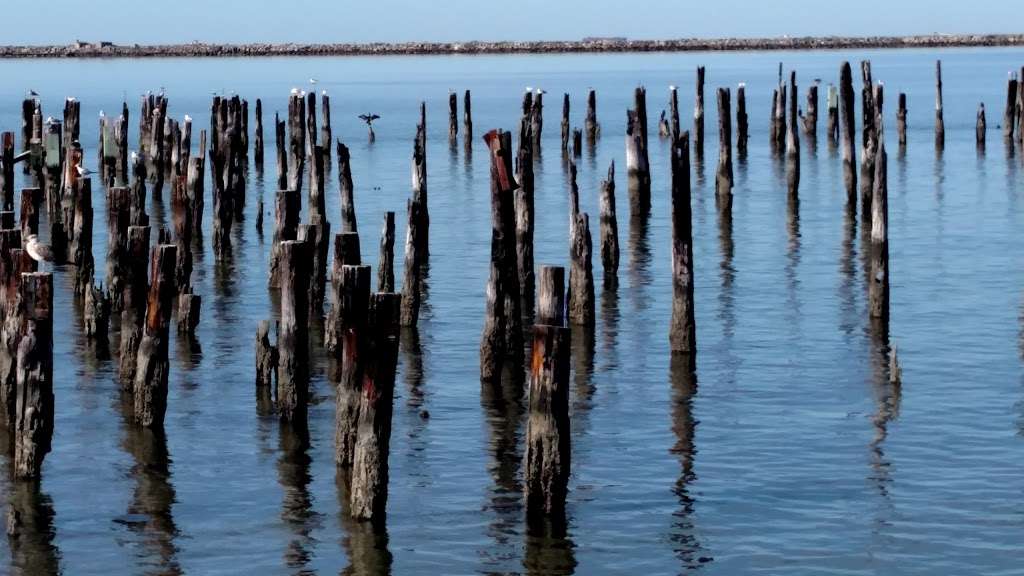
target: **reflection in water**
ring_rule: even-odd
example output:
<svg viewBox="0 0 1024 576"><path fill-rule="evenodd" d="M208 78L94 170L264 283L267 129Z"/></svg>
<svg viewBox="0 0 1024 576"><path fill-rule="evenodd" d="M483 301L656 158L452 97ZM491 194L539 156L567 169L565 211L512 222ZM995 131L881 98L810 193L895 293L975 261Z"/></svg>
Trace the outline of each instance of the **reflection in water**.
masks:
<svg viewBox="0 0 1024 576"><path fill-rule="evenodd" d="M694 570L711 559L702 555L702 547L698 537L694 516L695 499L691 492L690 484L695 480L694 463L697 452L694 438L697 422L692 413L693 399L697 391L697 375L691 371L689 360L685 355L672 354L670 365L670 382L672 389L672 428L677 440L671 451L680 459L681 471L673 490L679 502L679 510L673 513L673 526L671 538L675 554L683 564L683 569Z"/></svg>
<svg viewBox="0 0 1024 576"><path fill-rule="evenodd" d="M733 266L734 248L732 233L732 218L730 209L718 210L719 240L721 254L720 267L721 289L718 296L719 306L718 318L721 320L724 337L730 337L734 336L736 321L735 316L733 286L736 272Z"/></svg>
<svg viewBox="0 0 1024 576"><path fill-rule="evenodd" d="M785 272L787 283L789 307L792 314L791 326L796 327L799 320L802 316L800 306L800 302L796 292L800 282L797 271L800 261L801 236L800 232L799 197L795 194L789 194L787 202L787 231L788 235L787 256L787 261Z"/></svg>
<svg viewBox="0 0 1024 576"><path fill-rule="evenodd" d="M839 295L840 311L840 321L839 326L842 333L851 336L859 324L859 316L857 312L855 285L856 275L856 251L855 244L857 223L856 218L856 202L847 202L844 210L842 247L839 265L840 271Z"/></svg>
<svg viewBox="0 0 1024 576"><path fill-rule="evenodd" d="M6 522L8 540L11 556L11 573L17 575L32 576L60 573L60 552L54 544L55 531L53 502L49 495L41 492L39 483L35 481L12 481L7 487L9 491L8 508Z"/></svg>
<svg viewBox="0 0 1024 576"><path fill-rule="evenodd" d="M630 293L637 311L646 310L649 304L646 294L646 288L652 280L650 271L651 257L649 242L649 212L636 205L635 195L631 190L630 195L631 208L629 222L629 234L628 243L630 258L628 273L630 281Z"/></svg>
<svg viewBox="0 0 1024 576"><path fill-rule="evenodd" d="M705 177L705 163L703 154L694 154L693 161L695 176L695 183L697 188L703 188L706 182ZM742 163L746 165L746 156L742 155Z"/></svg>
<svg viewBox="0 0 1024 576"><path fill-rule="evenodd" d="M319 517L313 510L312 496L309 489L312 478L310 471L309 440L308 427L304 421L290 422L282 421L280 427L280 457L277 464L279 482L284 490L281 514L282 520L294 535L287 546L284 557L285 565L290 569L298 571L304 569L311 560L316 541L310 534L318 527Z"/></svg>
<svg viewBox="0 0 1024 576"><path fill-rule="evenodd" d="M889 361L890 353L888 326L885 321L875 319L870 322L869 331L872 385L876 408L872 421L876 432L870 445L872 474L871 478L874 482L881 496L889 499L889 487L892 482L890 474L890 464L884 453L884 444L888 434L888 427L891 422L898 418L901 400L901 384L891 382Z"/></svg>
<svg viewBox="0 0 1024 576"><path fill-rule="evenodd" d="M601 300L601 312L600 316L602 320L602 358L605 363L605 368L612 371L618 367L617 351L616 342L618 337L620 313L619 305L618 282L610 283L606 283L602 291Z"/></svg>
<svg viewBox="0 0 1024 576"><path fill-rule="evenodd" d="M589 411L593 406L594 385L593 380L595 361L595 332L593 327L579 326L573 326L571 338L571 359L573 374L574 389L571 424L574 434L584 433L587 429Z"/></svg>
<svg viewBox="0 0 1024 576"><path fill-rule="evenodd" d="M530 523L526 532L523 565L528 575L573 575L577 563L575 557L575 545L567 531L567 523L562 510L561 517L536 519Z"/></svg>
<svg viewBox="0 0 1024 576"><path fill-rule="evenodd" d="M352 518L349 509L350 496L347 470L338 469L335 479L340 505L340 522L345 534L342 544L348 555L349 565L339 573L346 576L386 576L390 574L393 558L389 548L389 538L385 520L369 521L359 521Z"/></svg>
<svg viewBox="0 0 1024 576"><path fill-rule="evenodd" d="M428 396L423 386L425 379L423 364L423 354L418 327L403 327L400 336L401 371L407 386L407 397L405 414L407 443L408 450L403 451L412 459L409 465L415 476L428 477L432 474L425 467L427 462L423 455L427 447L427 442L423 435L426 431L429 423Z"/></svg>
<svg viewBox="0 0 1024 576"><path fill-rule="evenodd" d="M494 483L488 490L488 501L483 508L494 515L486 531L487 535L494 540L494 545L479 552L486 563L502 563L516 557L517 549L514 539L523 519L522 490L520 468L523 456L521 449L524 424L524 410L521 386L509 383L503 377L504 385L482 385L481 390L481 402L486 414L490 436L489 449L492 459L488 466Z"/></svg>
<svg viewBox="0 0 1024 576"><path fill-rule="evenodd" d="M171 483L170 462L164 430L152 430L129 425L125 427L124 449L133 457L135 463L130 472L137 484L124 521L128 528L140 538L142 546L138 554L139 562L148 570L155 570L160 574L183 574L177 559L178 547L174 541L180 536L171 510L176 500L174 487Z"/></svg>

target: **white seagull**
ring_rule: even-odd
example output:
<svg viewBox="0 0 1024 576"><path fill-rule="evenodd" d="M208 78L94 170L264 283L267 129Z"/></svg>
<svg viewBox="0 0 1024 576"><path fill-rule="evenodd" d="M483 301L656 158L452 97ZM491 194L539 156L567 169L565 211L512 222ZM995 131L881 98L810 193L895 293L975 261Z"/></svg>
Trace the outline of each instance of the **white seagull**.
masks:
<svg viewBox="0 0 1024 576"><path fill-rule="evenodd" d="M190 117L187 113L184 117L184 121L187 122L191 122L192 120L191 115Z"/></svg>
<svg viewBox="0 0 1024 576"><path fill-rule="evenodd" d="M293 95L298 95L299 93L299 89L297 88L292 88L290 94Z"/></svg>
<svg viewBox="0 0 1024 576"><path fill-rule="evenodd" d="M315 78L310 77L309 82L312 86L313 85L317 84L318 80Z"/></svg>
<svg viewBox="0 0 1024 576"><path fill-rule="evenodd" d="M75 167L77 172L79 176L84 177L94 174L94 172L83 166L79 165Z"/></svg>
<svg viewBox="0 0 1024 576"><path fill-rule="evenodd" d="M53 255L50 247L39 242L36 234L27 235L25 248L30 257L37 262L53 262Z"/></svg>

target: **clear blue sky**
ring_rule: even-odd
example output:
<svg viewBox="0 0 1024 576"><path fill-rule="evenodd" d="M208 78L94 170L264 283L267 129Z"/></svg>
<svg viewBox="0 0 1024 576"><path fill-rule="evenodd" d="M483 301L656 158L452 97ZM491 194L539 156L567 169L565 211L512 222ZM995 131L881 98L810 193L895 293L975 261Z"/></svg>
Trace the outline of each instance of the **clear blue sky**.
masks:
<svg viewBox="0 0 1024 576"><path fill-rule="evenodd" d="M891 35L895 34L1020 32L1021 0L864 0L849 3L832 0L588 0L372 0L292 0L278 3L255 0L173 0L164 3L145 0L42 0L35 2L6 0L2 44L64 44L78 38L91 41L107 40L119 43L177 43L195 40L218 42L331 42L579 39L584 36L625 36L633 38L812 35ZM848 6L860 8L843 13L838 12Z"/></svg>

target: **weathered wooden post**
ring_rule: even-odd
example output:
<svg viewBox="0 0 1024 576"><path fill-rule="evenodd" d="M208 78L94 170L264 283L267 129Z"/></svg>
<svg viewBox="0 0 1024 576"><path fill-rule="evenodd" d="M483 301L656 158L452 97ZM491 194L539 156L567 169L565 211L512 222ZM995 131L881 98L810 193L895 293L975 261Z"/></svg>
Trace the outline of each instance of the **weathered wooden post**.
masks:
<svg viewBox="0 0 1024 576"><path fill-rule="evenodd" d="M281 120L275 112L275 130L276 152L277 178L277 190L283 190L288 188L288 146L286 143L286 133L285 122Z"/></svg>
<svg viewBox="0 0 1024 576"><path fill-rule="evenodd" d="M315 90L304 94L306 100L305 109L306 136L305 141L306 146L305 151L307 157L313 157L315 148L318 144L318 136L316 106L317 100Z"/></svg>
<svg viewBox="0 0 1024 576"><path fill-rule="evenodd" d="M538 305L536 325L548 325L561 327L566 325L565 316L566 312L565 277L565 268L557 266L541 266L538 275Z"/></svg>
<svg viewBox="0 0 1024 576"><path fill-rule="evenodd" d="M607 177L600 185L600 253L602 262L604 283L605 287L617 285L617 275L620 254L619 250L615 195L615 166L613 161L609 167Z"/></svg>
<svg viewBox="0 0 1024 576"><path fill-rule="evenodd" d="M1014 134L1016 119L1016 106L1017 94L1019 87L1018 81L1013 72L1010 72L1007 84L1007 92L1006 105L1004 110L1003 131L1004 139L1008 141L1012 141Z"/></svg>
<svg viewBox="0 0 1024 576"><path fill-rule="evenodd" d="M736 113L737 127L737 154L742 158L746 156L749 137L748 128L748 116L746 110L745 83L740 82L737 91L737 109Z"/></svg>
<svg viewBox="0 0 1024 576"><path fill-rule="evenodd" d="M490 273L486 291L487 297L485 320L480 346L481 382L486 385L498 385L501 381L502 367L507 366L514 378L521 378L523 357L518 269L516 261L514 193L516 185L513 172L511 134L500 130L492 130L483 137L490 151L491 175L491 215L492 225Z"/></svg>
<svg viewBox="0 0 1024 576"><path fill-rule="evenodd" d="M806 97L806 103L807 111L803 118L803 129L810 140L815 140L817 134L818 112L818 88L817 84L809 86Z"/></svg>
<svg viewBox="0 0 1024 576"><path fill-rule="evenodd" d="M469 89L464 92L463 113L463 133L464 145L468 150L472 150L472 140L473 126L471 108L471 93Z"/></svg>
<svg viewBox="0 0 1024 576"><path fill-rule="evenodd" d="M389 473L388 462L396 368L399 348L398 321L400 295L379 292L372 297L370 309L370 356L363 379L359 410L358 435L354 456L350 508L352 516L358 519L375 520L383 519L386 509Z"/></svg>
<svg viewBox="0 0 1024 576"><path fill-rule="evenodd" d="M321 126L320 131L322 144L326 152L324 156L325 162L330 166L330 145L332 141L332 132L330 105L330 98L326 90L321 90Z"/></svg>
<svg viewBox="0 0 1024 576"><path fill-rule="evenodd" d="M456 143L458 135L458 100L455 92L451 91L449 94L449 127L448 131L449 141L452 144Z"/></svg>
<svg viewBox="0 0 1024 576"><path fill-rule="evenodd" d="M569 409L569 390L571 334L569 329L558 324L540 324L534 326L529 391L529 412L524 459L524 494L528 520L535 521L551 515L557 517L563 513L571 467L571 449ZM541 286L554 288L555 297L548 299L544 290L541 294L541 310L547 308L550 300L559 301L557 294L562 292L562 285L549 286L545 281ZM553 279L554 274L547 274L548 268L544 267L541 274L543 280Z"/></svg>
<svg viewBox="0 0 1024 576"><path fill-rule="evenodd" d="M420 103L420 122L417 127L417 132L414 144L412 163L412 201L418 205L415 215L418 219L417 225L418 233L416 238L417 248L425 260L429 254L429 218L427 188L426 111L425 101Z"/></svg>
<svg viewBox="0 0 1024 576"><path fill-rule="evenodd" d="M861 61L862 83L862 146L866 149L870 140L876 139L875 130L875 106L873 97L874 85L872 77L871 64L868 60Z"/></svg>
<svg viewBox="0 0 1024 576"><path fill-rule="evenodd" d="M108 340L111 309L111 303L110 294L105 291L102 286L93 286L87 291L84 298L83 313L83 326L86 336L97 344L97 351L105 354L109 352L107 348L109 344Z"/></svg>
<svg viewBox="0 0 1024 576"><path fill-rule="evenodd" d="M108 229L106 282L111 292L112 306L114 310L118 311L122 310L124 283L126 273L128 240L127 235L130 224L131 208L131 197L129 188L119 187L112 187L107 190L107 219Z"/></svg>
<svg viewBox="0 0 1024 576"><path fill-rule="evenodd" d="M942 79L941 60L936 60L936 92L935 125L935 140L936 150L944 150L945 136L943 113L942 84Z"/></svg>
<svg viewBox="0 0 1024 576"><path fill-rule="evenodd" d="M583 137L582 130L578 129L574 129L572 136L572 156L578 158L582 156L582 145Z"/></svg>
<svg viewBox="0 0 1024 576"><path fill-rule="evenodd" d="M14 178L15 140L13 132L3 132L0 136L0 144L2 144L2 149L0 149L0 166L2 178L2 201L4 210L14 210L14 189L15 185Z"/></svg>
<svg viewBox="0 0 1024 576"><path fill-rule="evenodd" d="M425 104L421 104L421 121L417 128L412 163L412 176L413 188L412 197L407 204L408 222L405 250L405 266L401 305L401 326L417 326L418 320L423 278L423 270L428 254L428 239L429 217L427 210L426 166L425 145L426 138L425 127Z"/></svg>
<svg viewBox="0 0 1024 576"><path fill-rule="evenodd" d="M570 119L570 96L568 93L564 93L563 100L561 126L561 148L564 156L568 155L569 149L571 132Z"/></svg>
<svg viewBox="0 0 1024 576"><path fill-rule="evenodd" d="M337 149L339 180L339 188L341 200L341 232L357 232L356 214L354 204L354 186L351 172L349 148L339 140L336 145Z"/></svg>
<svg viewBox="0 0 1024 576"><path fill-rule="evenodd" d="M257 409L260 414L269 414L273 409L273 379L277 368L278 352L277 347L271 344L270 335L270 321L263 320L258 323L256 339L256 387Z"/></svg>
<svg viewBox="0 0 1024 576"><path fill-rule="evenodd" d="M690 371L696 368L696 336L694 306L694 286L692 220L689 151L689 135L685 133L673 142L671 154L672 190L672 267L673 301L669 338L672 353L688 355Z"/></svg>
<svg viewBox="0 0 1024 576"><path fill-rule="evenodd" d="M257 98L255 105L255 123L254 146L254 161L257 172L262 173L264 160L263 122L262 119L262 104L261 99Z"/></svg>
<svg viewBox="0 0 1024 576"><path fill-rule="evenodd" d="M308 216L310 220L317 218L326 219L326 200L325 163L324 158L331 152L318 145L314 145L313 150L310 156L309 177L310 181L309 188L309 203Z"/></svg>
<svg viewBox="0 0 1024 576"><path fill-rule="evenodd" d="M160 428L163 424L167 403L169 364L168 359L169 325L175 292L174 280L177 247L171 243L154 247L151 258L151 281L146 308L146 316L137 355L134 385L134 411L137 424L149 428Z"/></svg>
<svg viewBox="0 0 1024 576"><path fill-rule="evenodd" d="M678 102L678 91L676 86L672 85L669 88L669 129L667 133L669 137L674 138L678 136L680 129L680 120ZM703 115L703 93L701 93L701 97L702 117Z"/></svg>
<svg viewBox="0 0 1024 576"><path fill-rule="evenodd" d="M42 202L42 188L23 188L20 206L20 223L23 241L27 239L30 235L37 235L39 231L39 212Z"/></svg>
<svg viewBox="0 0 1024 576"><path fill-rule="evenodd" d="M521 121L518 150L516 164L518 185L514 194L516 254L520 287L521 309L527 318L533 318L535 289L534 264L534 152L539 149L531 135L536 125L533 117L536 113L534 105L529 116L524 115Z"/></svg>
<svg viewBox="0 0 1024 576"><path fill-rule="evenodd" d="M976 141L977 147L983 149L986 143L986 120L984 103L980 103L977 114L976 125Z"/></svg>
<svg viewBox="0 0 1024 576"><path fill-rule="evenodd" d="M797 198L798 194L800 178L800 153L799 133L797 127L797 96L796 72L791 70L789 85L789 92L792 96L789 100L789 104L786 139L786 170L788 194L791 202Z"/></svg>
<svg viewBox="0 0 1024 576"><path fill-rule="evenodd" d="M589 217L587 213L575 213L573 217L573 224L570 228L570 262L568 308L568 319L571 324L587 327L592 327L595 319L595 305L594 286L592 266L592 241L589 226Z"/></svg>
<svg viewBox="0 0 1024 576"><path fill-rule="evenodd" d="M643 87L637 87L635 91L635 109L627 111L626 150L626 160L631 202L642 213L648 213L650 205L650 178L649 157L647 152L646 115L645 91Z"/></svg>
<svg viewBox="0 0 1024 576"><path fill-rule="evenodd" d="M857 192L857 175L855 165L854 143L855 133L854 98L852 75L852 70L848 61L841 64L840 75L840 110L842 133L842 155L844 182L846 188L848 201L852 206L855 201Z"/></svg>
<svg viewBox="0 0 1024 576"><path fill-rule="evenodd" d="M705 109L704 102L705 66L698 66L696 74L696 101L694 115L694 152L696 157L702 158L704 150L704 123ZM678 131L672 135L673 139L678 138Z"/></svg>
<svg viewBox="0 0 1024 576"><path fill-rule="evenodd" d="M201 305L202 301L201 296L193 293L183 293L178 295L178 332L188 338L193 338L201 319Z"/></svg>
<svg viewBox="0 0 1024 576"><path fill-rule="evenodd" d="M907 119L906 94L901 92L898 98L898 106L896 118L898 141L900 148L905 148L907 141L906 135L907 125Z"/></svg>
<svg viewBox="0 0 1024 576"><path fill-rule="evenodd" d="M381 236L379 253L377 291L379 292L388 293L395 291L395 283L393 266L394 258L395 230L395 214L392 210L385 213Z"/></svg>
<svg viewBox="0 0 1024 576"><path fill-rule="evenodd" d="M282 242L297 239L301 205L301 198L297 190L278 190L276 198L275 227L269 269L269 277L268 286L273 289L279 286L280 263Z"/></svg>
<svg viewBox="0 0 1024 576"><path fill-rule="evenodd" d="M830 145L834 146L838 144L839 140L839 95L836 86L830 83L827 89L826 105L827 107L827 122L826 129L827 135Z"/></svg>
<svg viewBox="0 0 1024 576"><path fill-rule="evenodd" d="M532 137L532 154L534 158L539 158L541 154L541 138L543 127L543 95L546 92L538 88L533 99L530 114L530 133Z"/></svg>
<svg viewBox="0 0 1024 576"><path fill-rule="evenodd" d="M301 193L301 181L305 166L306 127L305 120L305 100L303 96L297 89L293 89L289 98L288 111L288 145L285 149L288 153L288 160L287 165L288 173L287 188Z"/></svg>
<svg viewBox="0 0 1024 576"><path fill-rule="evenodd" d="M731 215L732 199L733 171L731 144L731 127L730 90L726 88L718 88L717 95L719 138L720 142L719 151L719 160L716 173L716 203L719 209Z"/></svg>
<svg viewBox="0 0 1024 576"><path fill-rule="evenodd" d="M73 189L74 195L74 212L70 251L72 262L76 264L76 273L75 290L77 295L82 295L92 286L95 266L92 251L93 216L91 182L91 178L79 178L74 181Z"/></svg>
<svg viewBox="0 0 1024 576"><path fill-rule="evenodd" d="M149 255L150 226L129 226L127 234L127 246L125 260L127 264L123 271L123 284L121 321L120 358L119 372L122 391L133 393L136 371L136 358L142 333L142 325L146 314L148 282L147 277L147 259Z"/></svg>
<svg viewBox="0 0 1024 576"><path fill-rule="evenodd" d="M309 376L308 290L312 256L308 243L291 240L281 242L280 259L281 317L278 335L277 395L278 411L283 421L304 422L307 412Z"/></svg>
<svg viewBox="0 0 1024 576"><path fill-rule="evenodd" d="M21 479L38 478L45 455L50 451L54 425L53 360L53 287L52 274L36 272L21 275L19 292L20 296L20 313L22 322L17 353L16 401L15 416L12 429L14 437L14 477Z"/></svg>
<svg viewBox="0 0 1024 576"><path fill-rule="evenodd" d="M22 142L21 151L26 152L30 151L31 143L33 136L32 132L33 128L33 119L38 101L36 97L23 98L22 105L22 123L21 134ZM29 164L25 163L23 167L25 174L29 173Z"/></svg>
<svg viewBox="0 0 1024 576"><path fill-rule="evenodd" d="M881 125L882 121L880 113L877 119L879 144L872 202L871 235L871 259L869 285L869 317L887 322L889 317L889 265L887 222L888 218L887 159Z"/></svg>
<svg viewBox="0 0 1024 576"><path fill-rule="evenodd" d="M587 103L587 108L585 120L585 127L587 138L591 144L595 142L600 132L600 127L597 120L596 105L596 91L591 88L588 92Z"/></svg>
<svg viewBox="0 0 1024 576"><path fill-rule="evenodd" d="M327 270L327 258L329 245L330 227L329 223L321 215L313 215L313 223L299 225L296 239L307 244L311 252L311 264L308 290L309 320L313 322L319 322L323 316Z"/></svg>
<svg viewBox="0 0 1024 576"><path fill-rule="evenodd" d="M340 371L341 377L336 388L335 459L337 466L348 467L353 465L360 414L360 402L363 390L366 368L372 361L372 352L370 348L369 319L370 293L370 266L342 266L339 276L339 287L335 304L338 319L336 329L339 335Z"/></svg>

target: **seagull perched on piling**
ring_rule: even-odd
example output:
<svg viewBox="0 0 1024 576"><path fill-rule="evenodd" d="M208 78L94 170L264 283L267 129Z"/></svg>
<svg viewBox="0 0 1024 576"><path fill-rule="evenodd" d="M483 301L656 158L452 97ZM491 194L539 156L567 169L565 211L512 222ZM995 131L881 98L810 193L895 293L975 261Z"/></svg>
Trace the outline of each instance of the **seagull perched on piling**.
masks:
<svg viewBox="0 0 1024 576"><path fill-rule="evenodd" d="M39 242L36 234L29 234L26 239L25 250L32 259L38 262L53 262L53 254L51 248L48 246Z"/></svg>
<svg viewBox="0 0 1024 576"><path fill-rule="evenodd" d="M85 177L94 174L94 172L83 166L79 165L75 167L77 172L80 177Z"/></svg>

